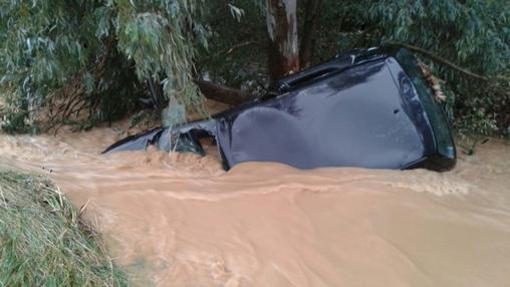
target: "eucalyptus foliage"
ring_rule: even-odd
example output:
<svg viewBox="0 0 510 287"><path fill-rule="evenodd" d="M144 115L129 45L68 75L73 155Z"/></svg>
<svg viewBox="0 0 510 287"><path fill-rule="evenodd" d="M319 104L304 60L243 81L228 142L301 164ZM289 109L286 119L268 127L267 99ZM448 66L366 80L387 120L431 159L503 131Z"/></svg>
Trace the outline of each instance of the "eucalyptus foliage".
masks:
<svg viewBox="0 0 510 287"><path fill-rule="evenodd" d="M40 108L48 104L53 96L69 97L78 96L89 103L89 117L98 120L115 120L136 107L136 98L141 93L143 81L150 76L162 84L165 95L174 106L200 107L201 96L192 81L195 47L197 43L204 45L207 34L206 29L194 20L199 14L200 0L110 0L105 1L79 0L34 0L30 1L7 0L0 2L0 90L4 104L3 127L14 131L33 123Z"/></svg>
<svg viewBox="0 0 510 287"><path fill-rule="evenodd" d="M420 47L453 63L467 70L491 78L486 81L471 77L419 54L416 55L431 67L436 75L445 81L443 87L448 97L448 105L451 117L458 131L468 133L472 132L487 134L497 132L507 133L510 122L510 18L510 2L505 0L322 0L317 28L314 33L315 42L313 62L317 63L328 59L336 54L356 48L375 46L390 42L399 42ZM236 0L235 4L244 10L244 15L236 27L234 20L226 20L218 8L209 15L214 30L220 37L213 37L211 41L220 45L223 51L252 39L257 42L265 37L264 18L259 9L254 8L255 4L265 2L260 0ZM210 71L215 80L222 81L238 87L243 83L253 81L261 72L258 67L265 71L266 56L252 52L260 47L255 45L238 49L224 55L229 61L211 60L211 64L205 63L204 70ZM303 19L306 0L299 0L299 28L303 31ZM250 72L235 73L229 68L242 66ZM209 52L211 56L217 53L215 44Z"/></svg>
<svg viewBox="0 0 510 287"><path fill-rule="evenodd" d="M510 124L510 2L502 0L424 0L414 1L392 0L370 0L366 1L342 1L343 7L339 18L356 15L342 22L342 26L360 32L353 37L357 44L372 45L394 41L416 45L457 64L467 70L485 76L489 80L482 80L472 77L427 58L423 58L446 83L449 97L449 105L452 110L456 126L462 131L489 133L499 129L504 131Z"/></svg>
<svg viewBox="0 0 510 287"><path fill-rule="evenodd" d="M163 121L167 126L182 120L186 109L201 109L202 97L191 79L201 77L220 83L253 91L261 91L268 85L266 52L267 42L263 0L202 1L198 0L31 0L6 0L0 2L0 98L4 103L3 128L14 130L36 121L38 108L45 107L57 98L71 99L79 94L88 103L89 119L96 121L113 121L138 108L136 98L146 93L145 80L151 78L161 85L170 107L164 113ZM451 117L459 131L489 134L495 131L506 132L510 124L510 3L506 0L323 0L315 32L314 63L318 62L350 49L378 45L390 42L400 42L420 47L465 69L489 78L485 80L473 77L426 57L421 57L445 83L444 87ZM303 18L306 0L298 0L298 28L303 31Z"/></svg>
<svg viewBox="0 0 510 287"><path fill-rule="evenodd" d="M267 84L267 54L265 50L267 43L264 0L237 0L227 5L222 1L212 1L207 3L207 9L204 9L204 20L210 28L209 49L199 49L199 54L197 58L197 69L200 74L209 78L213 82L243 89L251 93L260 92L262 86Z"/></svg>
<svg viewBox="0 0 510 287"><path fill-rule="evenodd" d="M164 121L168 125L174 124L179 121L184 119L184 115L182 105L200 111L202 98L196 86L193 82L195 50L196 45L207 47L207 29L195 20L199 15L201 2L197 0L181 0L135 1L139 4L134 5L133 1L117 0L114 7L118 13L115 24L116 31L119 41L119 47L129 58L134 60L136 64L136 71L139 79L148 75L162 83L165 95L170 101L170 105L164 116Z"/></svg>
<svg viewBox="0 0 510 287"><path fill-rule="evenodd" d="M324 7L317 34L320 39L316 48L319 56L331 55L336 52L359 47L375 46L390 42L397 42L414 45L452 62L466 70L485 76L489 80L480 80L426 57L421 57L422 61L430 65L436 75L445 81L443 87L448 97L447 102L450 115L457 130L464 133L477 133L488 134L496 132L506 133L510 122L510 84L508 79L510 75L510 2L502 0L417 0L413 1L395 0L347 0L343 1L325 0Z"/></svg>

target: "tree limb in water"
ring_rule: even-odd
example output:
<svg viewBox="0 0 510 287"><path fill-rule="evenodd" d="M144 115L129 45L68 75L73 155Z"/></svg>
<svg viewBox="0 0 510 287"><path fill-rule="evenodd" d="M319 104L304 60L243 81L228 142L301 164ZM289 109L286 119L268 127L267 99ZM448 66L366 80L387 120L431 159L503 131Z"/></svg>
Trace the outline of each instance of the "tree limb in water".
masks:
<svg viewBox="0 0 510 287"><path fill-rule="evenodd" d="M195 82L204 96L209 99L231 105L238 105L247 101L251 98L245 94L240 90L218 84L206 80L196 79Z"/></svg>

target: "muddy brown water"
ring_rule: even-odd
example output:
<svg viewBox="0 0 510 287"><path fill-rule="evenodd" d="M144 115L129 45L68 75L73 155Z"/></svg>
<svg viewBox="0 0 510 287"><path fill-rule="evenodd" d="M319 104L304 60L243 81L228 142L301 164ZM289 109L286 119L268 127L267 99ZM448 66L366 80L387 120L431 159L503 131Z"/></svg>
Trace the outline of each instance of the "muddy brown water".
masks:
<svg viewBox="0 0 510 287"><path fill-rule="evenodd" d="M98 153L121 136L116 128L98 128L84 133L63 132L56 136L14 136L0 135L0 165L28 169L49 175L78 207L86 205L86 215L103 235L113 257L134 274L134 282L139 285L172 286L510 286L510 147L508 143L494 139L479 147L473 156L460 155L458 166L451 172L439 173L423 170L401 171L342 168L326 168L304 171L273 163L246 163L224 173L212 146L207 157L169 154L153 150L146 152L127 152L104 156Z"/></svg>

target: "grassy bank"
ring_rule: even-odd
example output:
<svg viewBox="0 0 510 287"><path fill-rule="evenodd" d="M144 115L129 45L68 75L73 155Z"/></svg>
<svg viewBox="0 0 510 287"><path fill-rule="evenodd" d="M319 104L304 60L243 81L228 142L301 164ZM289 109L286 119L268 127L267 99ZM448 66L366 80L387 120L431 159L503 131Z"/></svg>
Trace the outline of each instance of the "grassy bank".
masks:
<svg viewBox="0 0 510 287"><path fill-rule="evenodd" d="M98 237L91 228L80 219L79 213L63 195L47 180L41 177L10 171L0 170L0 286L127 286L128 282L126 274L113 264L112 260L105 254Z"/></svg>

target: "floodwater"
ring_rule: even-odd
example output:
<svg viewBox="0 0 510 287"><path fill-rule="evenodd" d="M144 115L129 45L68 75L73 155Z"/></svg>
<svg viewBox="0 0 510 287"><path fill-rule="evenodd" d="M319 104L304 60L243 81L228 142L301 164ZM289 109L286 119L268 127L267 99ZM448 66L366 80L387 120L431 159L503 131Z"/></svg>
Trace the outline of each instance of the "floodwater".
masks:
<svg viewBox="0 0 510 287"><path fill-rule="evenodd" d="M304 171L273 163L246 163L224 173L212 146L207 157L170 154L157 151L120 153L107 156L99 155L100 151L120 137L118 129L104 127L81 133L63 132L56 136L14 136L0 135L0 165L24 168L49 175L78 207L85 206L85 215L103 235L111 254L122 265L132 272L135 283L141 286L444 286L510 286L510 145L506 142L493 139L477 148L474 156L460 155L458 166L449 173L437 173L424 170L400 171L341 168L327 168Z"/></svg>

